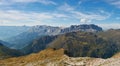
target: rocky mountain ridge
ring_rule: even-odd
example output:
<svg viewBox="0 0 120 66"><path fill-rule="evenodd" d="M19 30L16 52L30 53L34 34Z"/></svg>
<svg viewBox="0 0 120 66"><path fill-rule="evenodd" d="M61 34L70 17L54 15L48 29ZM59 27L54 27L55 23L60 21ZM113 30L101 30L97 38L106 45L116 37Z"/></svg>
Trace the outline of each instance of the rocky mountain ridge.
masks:
<svg viewBox="0 0 120 66"><path fill-rule="evenodd" d="M70 32L80 31L87 32L97 32L102 31L102 28L96 25L91 24L89 25L85 25L87 24L83 25L73 25L67 28L63 28L65 29L58 27L47 26L45 25L41 26L37 25L38 26L33 26L32 28L27 31L20 34L11 38L9 38L7 42L14 45L8 47L12 48L19 49L20 49L28 45L30 42L39 37L47 35L55 35L62 34Z"/></svg>
<svg viewBox="0 0 120 66"><path fill-rule="evenodd" d="M61 33L65 33L78 31L89 32L97 32L102 31L102 28L98 26L93 24L87 25L88 24L85 24L81 25L71 25L70 27L62 29L61 32Z"/></svg>

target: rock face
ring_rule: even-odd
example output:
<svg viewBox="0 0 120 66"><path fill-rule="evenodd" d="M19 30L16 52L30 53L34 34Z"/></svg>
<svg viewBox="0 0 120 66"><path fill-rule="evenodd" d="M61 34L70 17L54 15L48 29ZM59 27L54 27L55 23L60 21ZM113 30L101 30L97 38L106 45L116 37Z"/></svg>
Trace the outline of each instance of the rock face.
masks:
<svg viewBox="0 0 120 66"><path fill-rule="evenodd" d="M91 32L97 32L102 31L102 28L96 25L92 24L88 25L84 24L85 25L73 25L67 28L61 30L61 33L65 33L70 32L78 31Z"/></svg>
<svg viewBox="0 0 120 66"><path fill-rule="evenodd" d="M53 49L47 49L45 50L44 50L38 53L34 54L33 54L26 56L15 58L11 58L3 60L0 60L0 66L119 66L120 64L120 56L117 58L102 59L98 58L82 57L77 57L75 58L66 56L64 53L64 49L55 50Z"/></svg>

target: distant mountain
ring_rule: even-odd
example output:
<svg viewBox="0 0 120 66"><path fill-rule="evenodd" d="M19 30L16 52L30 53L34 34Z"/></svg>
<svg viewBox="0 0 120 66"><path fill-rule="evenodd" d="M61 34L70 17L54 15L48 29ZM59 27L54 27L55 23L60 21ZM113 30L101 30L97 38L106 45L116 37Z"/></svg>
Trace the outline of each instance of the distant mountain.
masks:
<svg viewBox="0 0 120 66"><path fill-rule="evenodd" d="M56 27L43 25L36 25L38 26L34 26L27 32L34 33L38 33L38 35L56 35L60 33L61 29L60 27Z"/></svg>
<svg viewBox="0 0 120 66"><path fill-rule="evenodd" d="M70 33L67 33L60 36L48 45L49 48L59 49L62 48L65 50L67 55L73 57L89 57L104 58L108 58L112 56L120 50L118 50L119 46L113 41L104 39L105 38L100 37L97 35L93 33L85 32L74 32Z"/></svg>
<svg viewBox="0 0 120 66"><path fill-rule="evenodd" d="M8 47L12 48L19 49L20 49L26 46L32 42L33 40L42 36L51 35L55 35L59 33L60 32L60 28L58 27L54 27L48 26L42 25L44 26L34 26L30 29L29 30L18 35L13 37L9 38L7 42L9 42L9 43L13 45Z"/></svg>
<svg viewBox="0 0 120 66"><path fill-rule="evenodd" d="M84 24L82 25L73 25L67 28L61 30L61 33L65 33L77 31L90 32L98 32L102 31L102 28L98 26L93 24L87 25L88 24Z"/></svg>
<svg viewBox="0 0 120 66"><path fill-rule="evenodd" d="M4 40L13 36L15 36L23 32L27 31L30 27L26 26L0 26L0 40L3 40L4 38Z"/></svg>
<svg viewBox="0 0 120 66"><path fill-rule="evenodd" d="M89 32L97 32L102 31L102 28L92 24L88 25L73 25L67 28L63 28L65 29L58 27L47 26L45 25L41 26L37 25L38 26L33 26L32 28L27 31L20 34L11 38L9 38L7 42L10 42L8 43L12 44L14 45L10 46L9 47L17 49L20 49L26 46L32 42L33 40L42 36L51 35L55 35L62 34L70 32L80 31Z"/></svg>
<svg viewBox="0 0 120 66"><path fill-rule="evenodd" d="M0 59L3 59L11 57L15 57L23 55L23 53L21 53L21 52L17 50L11 49L5 46L1 43L0 44Z"/></svg>

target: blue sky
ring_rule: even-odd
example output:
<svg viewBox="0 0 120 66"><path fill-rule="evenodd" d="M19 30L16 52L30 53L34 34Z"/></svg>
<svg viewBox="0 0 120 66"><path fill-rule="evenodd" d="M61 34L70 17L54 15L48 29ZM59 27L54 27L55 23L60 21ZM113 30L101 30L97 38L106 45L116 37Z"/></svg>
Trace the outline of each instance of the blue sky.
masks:
<svg viewBox="0 0 120 66"><path fill-rule="evenodd" d="M120 0L0 0L0 24L1 26L8 25L6 26L11 26L15 25L16 26L27 25L31 26L36 25L47 25L56 26L60 26L64 27L72 25L87 24L96 24L101 26L105 28L120 28Z"/></svg>

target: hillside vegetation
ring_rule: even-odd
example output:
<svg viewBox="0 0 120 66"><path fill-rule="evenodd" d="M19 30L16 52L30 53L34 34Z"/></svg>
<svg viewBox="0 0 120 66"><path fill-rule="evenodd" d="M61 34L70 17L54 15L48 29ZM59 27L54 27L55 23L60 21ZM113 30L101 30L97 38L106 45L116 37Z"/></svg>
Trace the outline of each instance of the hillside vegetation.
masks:
<svg viewBox="0 0 120 66"><path fill-rule="evenodd" d="M98 36L96 34L87 32L72 32L70 33L69 33L61 35L50 44L47 46L50 48L58 49L63 48L66 52L67 55L73 57L89 57L104 58L108 58L112 56L117 52L118 52L118 48L119 48L115 42L113 41L108 40Z"/></svg>
<svg viewBox="0 0 120 66"><path fill-rule="evenodd" d="M96 33L86 32L78 31L76 32L72 32L64 34L53 36L44 36L37 39L36 39L29 44L27 45L29 46L24 47L21 51L25 53L25 54L36 53L47 48L51 48L58 49L63 48L65 50L65 54L66 54L71 57L90 57L103 58L107 58L112 57L115 53L119 52L120 49L118 48L120 48L119 43L113 40L111 40L111 39L101 35L103 34L101 33L105 33L104 32ZM114 40L114 37L113 38Z"/></svg>
<svg viewBox="0 0 120 66"><path fill-rule="evenodd" d="M0 59L4 59L12 57L15 57L23 55L20 51L12 49L9 48L0 43Z"/></svg>
<svg viewBox="0 0 120 66"><path fill-rule="evenodd" d="M113 29L111 29L106 31L100 32L97 34L105 39L116 42L119 47L119 51L120 49L120 29L115 29L117 30Z"/></svg>
<svg viewBox="0 0 120 66"><path fill-rule="evenodd" d="M5 66L3 65L8 66L46 66L46 63L51 62L53 62L58 61L62 59L64 55L64 49L55 50L53 49L48 49L44 50L38 53L34 54L33 54L26 56L15 58L11 58L3 60L0 60L0 66Z"/></svg>
<svg viewBox="0 0 120 66"><path fill-rule="evenodd" d="M45 37L41 37L36 39L27 46L22 49L21 51L26 54L35 53L40 52L38 51L44 50L49 43L55 40L56 37L57 39L57 36L43 36Z"/></svg>

